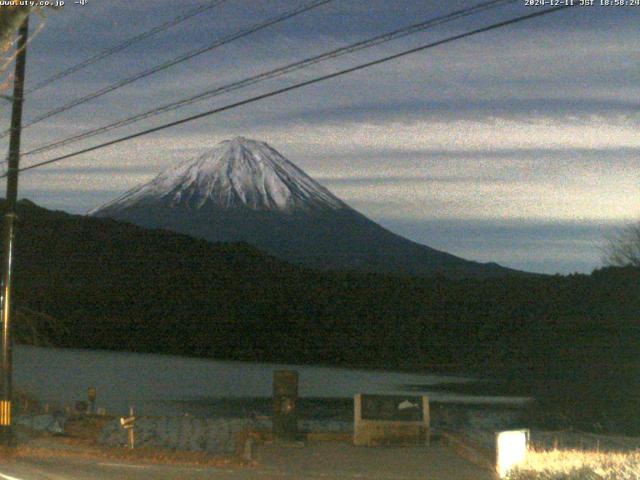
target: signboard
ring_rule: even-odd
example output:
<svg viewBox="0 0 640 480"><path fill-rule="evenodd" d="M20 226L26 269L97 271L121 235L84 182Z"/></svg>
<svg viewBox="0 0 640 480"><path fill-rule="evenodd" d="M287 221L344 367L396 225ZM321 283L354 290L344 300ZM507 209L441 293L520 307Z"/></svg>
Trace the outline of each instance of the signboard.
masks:
<svg viewBox="0 0 640 480"><path fill-rule="evenodd" d="M122 427L126 429L130 429L134 427L136 418L134 417L136 416L130 416L128 417L121 417L120 419L120 423Z"/></svg>
<svg viewBox="0 0 640 480"><path fill-rule="evenodd" d="M361 395L361 418L364 420L376 420L397 421L420 422L424 422L424 413L422 397L418 396L397 396L375 395Z"/></svg>
<svg viewBox="0 0 640 480"><path fill-rule="evenodd" d="M354 397L354 444L365 446L392 445L429 445L430 426L429 403L426 396L377 395L359 394Z"/></svg>

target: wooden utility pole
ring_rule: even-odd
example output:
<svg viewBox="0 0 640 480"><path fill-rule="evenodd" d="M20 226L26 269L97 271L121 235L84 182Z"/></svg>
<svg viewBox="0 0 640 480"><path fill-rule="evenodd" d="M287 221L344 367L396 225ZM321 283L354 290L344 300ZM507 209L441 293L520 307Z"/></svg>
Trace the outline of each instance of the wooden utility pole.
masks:
<svg viewBox="0 0 640 480"><path fill-rule="evenodd" d="M28 15L19 29L19 36L17 46L18 52L15 63L15 70L10 142L8 161L6 204L4 222L3 251L3 264L1 294L1 315L2 329L0 366L1 370L0 411L0 444L7 446L15 445L12 424L12 352L11 321L13 316L12 307L12 278L14 231L17 199L23 100L28 32Z"/></svg>

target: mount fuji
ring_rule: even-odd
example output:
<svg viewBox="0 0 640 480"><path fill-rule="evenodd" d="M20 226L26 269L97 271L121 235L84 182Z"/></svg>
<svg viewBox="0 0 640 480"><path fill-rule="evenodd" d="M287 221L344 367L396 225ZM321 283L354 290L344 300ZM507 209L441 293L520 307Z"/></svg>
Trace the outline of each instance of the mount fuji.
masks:
<svg viewBox="0 0 640 480"><path fill-rule="evenodd" d="M440 274L457 277L498 276L520 273L492 263L485 264L469 261L408 240L387 230L350 207L267 144L241 137L222 142L195 160L180 164L160 174L148 183L135 187L116 199L92 211L89 215L127 221L144 227L165 229L212 241L231 242L243 241L287 261L322 269L352 270L417 275Z"/></svg>

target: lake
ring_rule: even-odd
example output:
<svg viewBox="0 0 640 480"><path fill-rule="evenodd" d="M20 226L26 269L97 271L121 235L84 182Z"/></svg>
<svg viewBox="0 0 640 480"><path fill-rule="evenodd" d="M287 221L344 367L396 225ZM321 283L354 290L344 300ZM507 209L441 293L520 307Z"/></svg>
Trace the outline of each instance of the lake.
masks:
<svg viewBox="0 0 640 480"><path fill-rule="evenodd" d="M180 415L185 413L202 414L202 406L220 399L271 397L273 371L281 369L290 369L299 371L299 397L346 399L357 393L426 394L434 401L462 403L518 403L523 399L503 397L477 397L441 391L431 393L428 387L444 383L453 384L474 381L469 378L442 375L281 364L222 361L153 354L141 354L93 350L78 350L20 346L14 347L14 386L35 395L40 401L60 406L72 405L78 400L86 400L88 387L97 388L97 405L113 413L125 413L130 405L134 405L139 415ZM407 390L407 385L419 385L420 389Z"/></svg>

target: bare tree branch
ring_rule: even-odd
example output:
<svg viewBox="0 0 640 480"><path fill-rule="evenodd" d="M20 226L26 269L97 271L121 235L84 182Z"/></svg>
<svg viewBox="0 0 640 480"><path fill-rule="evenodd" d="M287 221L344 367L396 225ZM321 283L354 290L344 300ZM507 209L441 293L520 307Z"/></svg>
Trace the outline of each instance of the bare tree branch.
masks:
<svg viewBox="0 0 640 480"><path fill-rule="evenodd" d="M604 249L604 255L603 260L606 265L613 266L633 266L640 267L640 222L626 226L621 229L610 238Z"/></svg>

